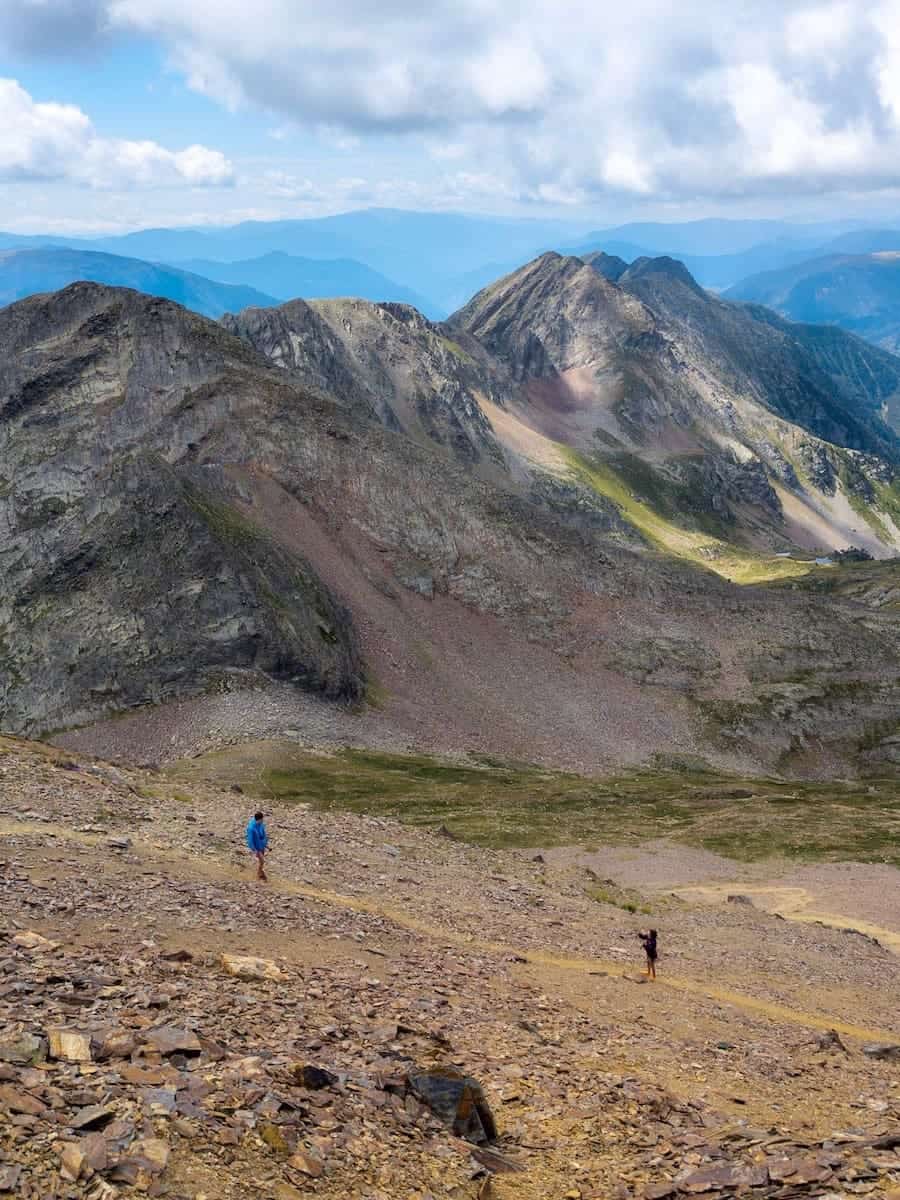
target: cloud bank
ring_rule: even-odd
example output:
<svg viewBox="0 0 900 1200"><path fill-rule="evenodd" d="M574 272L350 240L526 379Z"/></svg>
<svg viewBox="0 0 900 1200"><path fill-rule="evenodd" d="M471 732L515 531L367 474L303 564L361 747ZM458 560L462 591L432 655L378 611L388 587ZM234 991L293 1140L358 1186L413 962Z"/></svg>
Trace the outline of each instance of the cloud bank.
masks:
<svg viewBox="0 0 900 1200"><path fill-rule="evenodd" d="M834 190L875 191L900 184L900 0L685 0L629 0L628 4L587 6L579 0L521 0L513 6L493 0L316 0L256 0L249 15L245 0L0 0L0 34L35 52L58 53L60 20L65 23L71 49L90 49L123 32L156 38L194 89L233 109L250 105L302 126L327 126L363 138L375 134L411 136L481 173L487 163L502 189L539 199L580 202L602 195L675 198L805 194Z"/></svg>
<svg viewBox="0 0 900 1200"><path fill-rule="evenodd" d="M233 167L221 152L196 144L174 152L154 142L99 137L87 115L75 106L50 102L38 103L13 79L0 79L0 181L64 180L97 188L124 189L133 187L220 186L233 182Z"/></svg>

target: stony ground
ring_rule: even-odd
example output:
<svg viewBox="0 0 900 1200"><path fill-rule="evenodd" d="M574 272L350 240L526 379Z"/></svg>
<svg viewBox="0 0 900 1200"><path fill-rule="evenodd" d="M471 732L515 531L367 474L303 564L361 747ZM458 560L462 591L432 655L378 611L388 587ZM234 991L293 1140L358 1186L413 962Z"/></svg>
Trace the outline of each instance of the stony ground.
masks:
<svg viewBox="0 0 900 1200"><path fill-rule="evenodd" d="M672 891L671 887L609 881L578 854L487 851L371 817L314 813L300 805L276 807L267 818L273 843L269 885L255 883L240 842L251 800L203 781L185 786L149 771L126 771L43 747L0 740L0 1193L32 1200L158 1195L178 1200L294 1200L305 1195L366 1200L661 1198L671 1196L843 1197L900 1193L900 958L870 936L779 918L756 904ZM500 1131L496 1144L478 1147L456 1135L408 1089L408 1077L435 1067L456 1067L481 1082ZM659 929L662 956L657 983L643 982L636 930L651 923Z"/></svg>

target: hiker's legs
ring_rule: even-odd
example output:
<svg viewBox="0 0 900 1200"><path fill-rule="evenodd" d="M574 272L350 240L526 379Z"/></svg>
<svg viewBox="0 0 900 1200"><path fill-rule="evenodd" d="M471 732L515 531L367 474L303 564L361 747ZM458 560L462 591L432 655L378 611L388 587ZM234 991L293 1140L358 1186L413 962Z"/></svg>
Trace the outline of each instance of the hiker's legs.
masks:
<svg viewBox="0 0 900 1200"><path fill-rule="evenodd" d="M651 959L649 965L649 975L652 980L656 980L656 972L655 959Z"/></svg>
<svg viewBox="0 0 900 1200"><path fill-rule="evenodd" d="M256 853L257 863L257 880L262 881L267 881L267 876L264 867L265 851L261 851Z"/></svg>

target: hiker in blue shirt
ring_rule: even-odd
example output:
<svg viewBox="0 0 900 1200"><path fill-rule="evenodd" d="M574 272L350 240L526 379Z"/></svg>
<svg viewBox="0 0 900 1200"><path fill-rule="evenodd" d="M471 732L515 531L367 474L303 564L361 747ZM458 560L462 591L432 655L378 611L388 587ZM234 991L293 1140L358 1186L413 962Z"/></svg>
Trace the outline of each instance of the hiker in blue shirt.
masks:
<svg viewBox="0 0 900 1200"><path fill-rule="evenodd" d="M268 844L268 837L264 822L264 815L262 811L258 811L249 821L246 830L246 842L249 849L257 859L257 879L264 882L268 882L265 870L264 862Z"/></svg>

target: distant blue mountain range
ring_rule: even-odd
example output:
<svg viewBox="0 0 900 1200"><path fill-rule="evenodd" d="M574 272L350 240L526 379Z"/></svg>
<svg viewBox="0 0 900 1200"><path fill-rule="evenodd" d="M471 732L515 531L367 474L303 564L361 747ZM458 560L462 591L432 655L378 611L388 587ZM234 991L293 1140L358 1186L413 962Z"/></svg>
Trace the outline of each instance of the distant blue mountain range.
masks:
<svg viewBox="0 0 900 1200"><path fill-rule="evenodd" d="M129 288L175 301L206 316L219 318L226 312L237 312L248 306L271 306L278 303L278 299L249 287L219 283L189 272L121 256L91 251L74 250L63 247L38 248L0 251L0 304L5 305L33 294L54 291L80 280L84 280Z"/></svg>
<svg viewBox="0 0 900 1200"><path fill-rule="evenodd" d="M411 303L431 318L440 318L464 304L479 289L548 249L581 256L599 250L631 262L638 258L668 256L681 260L702 286L722 291L763 272L778 271L835 254L863 254L900 248L900 232L890 229L862 229L847 220L805 225L777 221L712 219L677 223L637 222L594 230L587 222L371 209L322 218L261 222L197 229L147 229L123 235L90 239L0 234L0 250L65 250L93 258L58 258L7 263L0 275L0 298L49 287L75 269L107 283L121 283L175 299L211 316L249 304L261 305L296 297L310 298L346 295Z"/></svg>
<svg viewBox="0 0 900 1200"><path fill-rule="evenodd" d="M192 259L181 264L184 269L218 282L252 287L284 301L298 297L306 298L354 297L376 301L390 301L408 303L431 315L435 307L429 299L397 283L362 263L346 258L320 260L295 256L279 251L272 251L259 257L233 262L223 262L210 259Z"/></svg>

